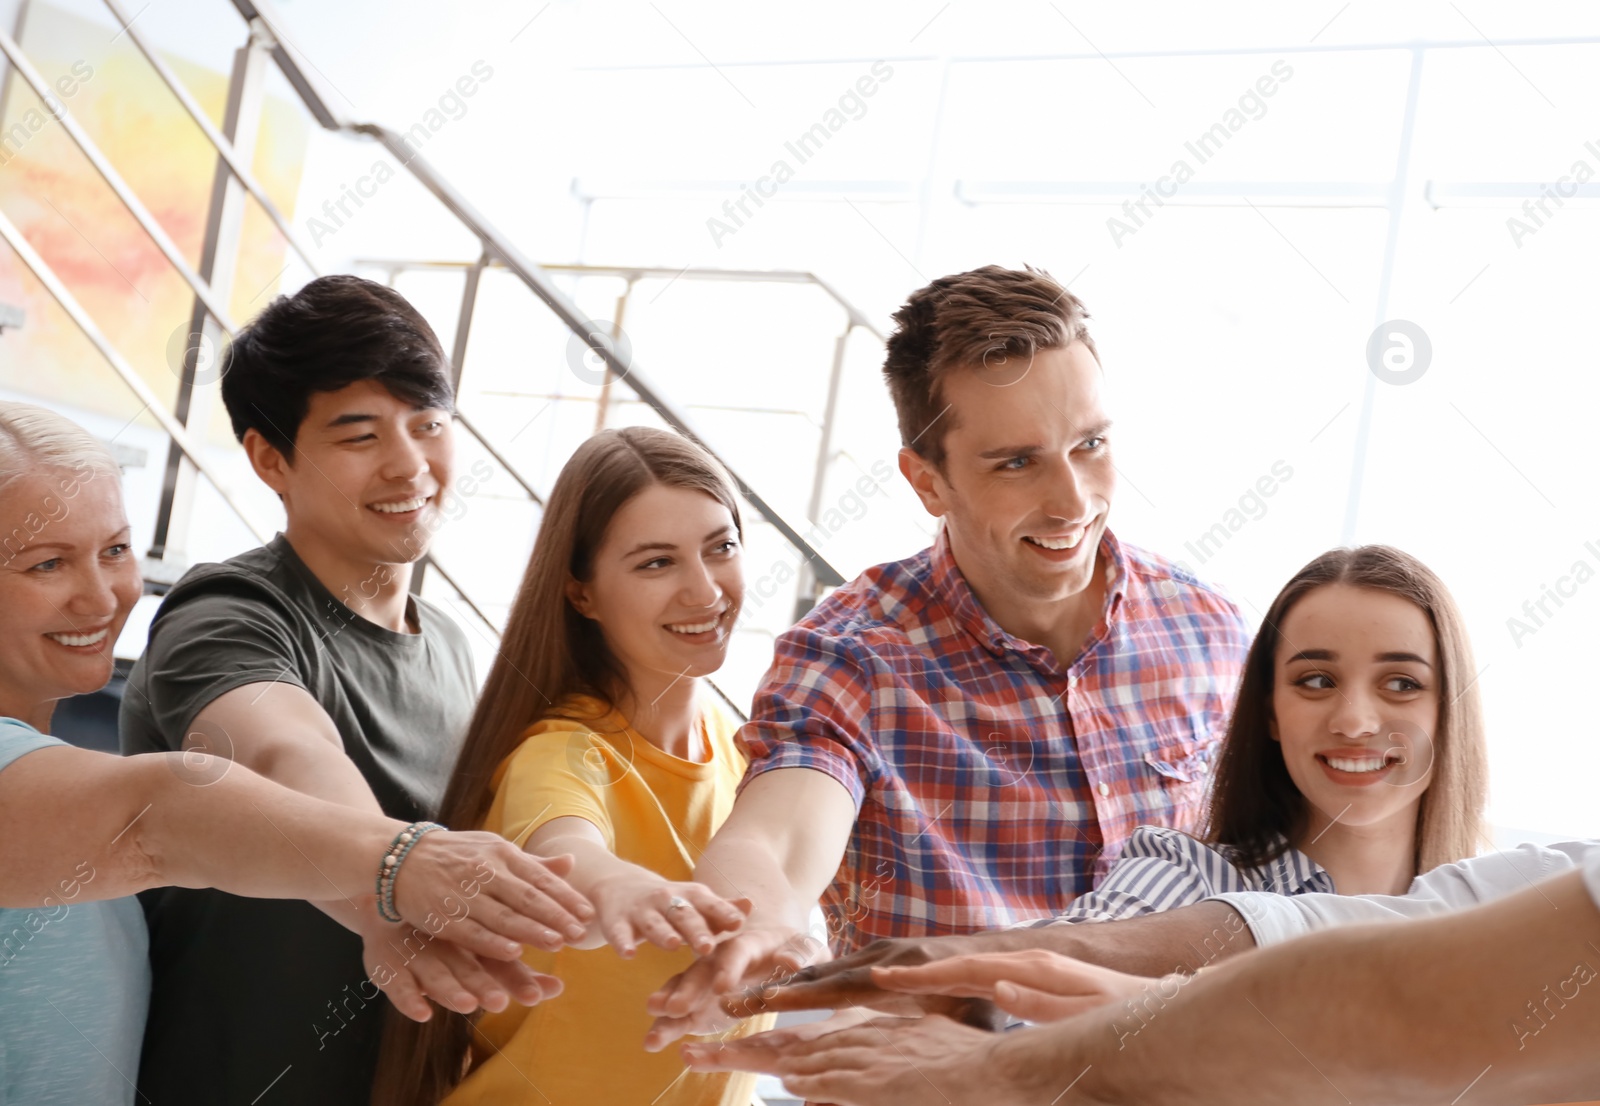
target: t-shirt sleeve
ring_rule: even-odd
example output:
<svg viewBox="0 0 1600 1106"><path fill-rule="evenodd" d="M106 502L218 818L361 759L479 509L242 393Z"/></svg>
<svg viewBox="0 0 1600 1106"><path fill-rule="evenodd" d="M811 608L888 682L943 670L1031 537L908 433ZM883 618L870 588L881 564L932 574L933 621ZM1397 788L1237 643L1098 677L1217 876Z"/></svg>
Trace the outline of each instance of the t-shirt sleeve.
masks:
<svg viewBox="0 0 1600 1106"><path fill-rule="evenodd" d="M1590 849L1584 868L1585 882L1596 906L1600 908L1600 844L1596 844Z"/></svg>
<svg viewBox="0 0 1600 1106"><path fill-rule="evenodd" d="M1313 894L1286 897L1266 892L1229 893L1213 896L1240 911L1260 947L1276 944L1319 930L1344 925L1382 923L1464 910L1508 895L1584 863L1587 842L1570 842L1550 847L1524 844L1441 866L1417 877L1404 896Z"/></svg>
<svg viewBox="0 0 1600 1106"><path fill-rule="evenodd" d="M0 772L19 758L38 749L66 745L64 741L42 733L27 724L13 718L0 718Z"/></svg>
<svg viewBox="0 0 1600 1106"><path fill-rule="evenodd" d="M226 692L254 683L279 683L306 689L307 643L301 639L280 600L266 589L241 578L220 576L208 581L208 587L161 611L153 624L145 654L138 663L145 670L129 683L127 695L140 697L139 707L156 730L161 747L176 750L198 713Z"/></svg>
<svg viewBox="0 0 1600 1106"><path fill-rule="evenodd" d="M759 775L782 768L806 768L824 772L846 788L859 811L869 782L881 772L881 761L871 737L873 706L872 676L857 654L861 647L841 637L797 625L779 637L773 662L755 697L751 720L740 731L739 738L751 760L740 789Z"/></svg>
<svg viewBox="0 0 1600 1106"><path fill-rule="evenodd" d="M497 832L521 847L539 827L558 817L580 817L596 825L611 852L616 850L615 832L603 791L608 782L620 779L627 771L626 761L603 738L583 731L530 734L514 752L499 785L494 804L501 811Z"/></svg>

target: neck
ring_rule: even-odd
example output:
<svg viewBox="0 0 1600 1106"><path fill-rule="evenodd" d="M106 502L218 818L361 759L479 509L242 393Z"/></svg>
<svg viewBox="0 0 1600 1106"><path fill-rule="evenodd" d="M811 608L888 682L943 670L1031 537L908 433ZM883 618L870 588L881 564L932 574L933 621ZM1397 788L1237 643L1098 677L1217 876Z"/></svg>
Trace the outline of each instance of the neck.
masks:
<svg viewBox="0 0 1600 1106"><path fill-rule="evenodd" d="M349 557L296 527L291 520L284 532L284 537L305 565L330 592L356 614L382 627L400 633L417 632L406 619L408 596L413 567L411 563L384 563Z"/></svg>
<svg viewBox="0 0 1600 1106"><path fill-rule="evenodd" d="M1337 892L1342 895L1378 894L1403 895L1416 876L1415 855L1417 806L1413 805L1388 822L1376 825L1354 827L1332 822L1319 811L1313 811L1312 824L1294 845L1324 868L1332 878Z"/></svg>
<svg viewBox="0 0 1600 1106"><path fill-rule="evenodd" d="M1104 557L1098 551L1088 585L1080 591L1058 599L1037 601L1000 595L997 589L967 578L973 594L996 624L1008 634L1030 643L1048 647L1060 665L1068 665L1077 657L1100 622L1104 609L1106 590Z"/></svg>
<svg viewBox="0 0 1600 1106"><path fill-rule="evenodd" d="M630 686L617 699L616 704L634 730L659 749L681 759L699 762L704 760L708 751L701 747L698 702L699 678L651 674L645 680L630 680Z"/></svg>
<svg viewBox="0 0 1600 1106"><path fill-rule="evenodd" d="M52 719L57 700L51 699L41 701L33 694L17 689L0 689L0 716L14 718L27 724L42 733L49 733Z"/></svg>

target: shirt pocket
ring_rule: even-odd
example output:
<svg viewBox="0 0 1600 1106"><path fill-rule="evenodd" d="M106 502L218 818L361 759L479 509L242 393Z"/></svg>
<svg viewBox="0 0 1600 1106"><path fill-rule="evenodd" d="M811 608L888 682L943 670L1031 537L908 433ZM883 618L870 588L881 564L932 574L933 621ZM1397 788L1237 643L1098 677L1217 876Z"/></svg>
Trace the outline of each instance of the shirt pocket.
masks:
<svg viewBox="0 0 1600 1106"><path fill-rule="evenodd" d="M1209 775L1210 765L1211 745L1195 741L1181 741L1158 748L1146 754L1145 761L1158 774L1168 780L1181 784L1204 783Z"/></svg>
<svg viewBox="0 0 1600 1106"><path fill-rule="evenodd" d="M1198 831L1209 793L1212 745L1197 741L1180 741L1160 746L1145 755L1145 762L1157 778L1151 793L1154 804L1166 808L1149 811L1152 823L1188 832Z"/></svg>

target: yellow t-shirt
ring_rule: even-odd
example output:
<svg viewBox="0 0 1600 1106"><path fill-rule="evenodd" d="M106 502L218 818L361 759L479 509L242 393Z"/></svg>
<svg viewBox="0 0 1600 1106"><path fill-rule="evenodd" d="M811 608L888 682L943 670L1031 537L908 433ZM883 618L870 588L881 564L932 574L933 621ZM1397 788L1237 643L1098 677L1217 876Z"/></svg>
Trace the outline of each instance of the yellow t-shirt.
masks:
<svg viewBox="0 0 1600 1106"><path fill-rule="evenodd" d="M529 1009L513 1003L504 1012L484 1012L474 1034L471 1071L443 1106L501 1106L524 1103L555 1106L749 1106L754 1092L754 1076L687 1072L675 1046L651 1055L641 1045L652 1020L644 1008L648 995L694 960L690 950L669 952L643 942L632 960L623 960L610 945L588 950L565 948L554 953L528 948L523 959L529 966L562 979L563 994ZM596 699L575 697L560 704L561 716L548 717L531 726L517 750L501 764L492 782L496 795L483 827L521 845L544 823L562 816L582 817L597 826L614 854L674 881L690 880L697 857L729 813L747 761L734 740L735 723L721 710L703 712L701 724L709 759L699 764L666 754L631 729L621 715ZM728 1033L735 1037L769 1027L772 1018L749 1019Z"/></svg>

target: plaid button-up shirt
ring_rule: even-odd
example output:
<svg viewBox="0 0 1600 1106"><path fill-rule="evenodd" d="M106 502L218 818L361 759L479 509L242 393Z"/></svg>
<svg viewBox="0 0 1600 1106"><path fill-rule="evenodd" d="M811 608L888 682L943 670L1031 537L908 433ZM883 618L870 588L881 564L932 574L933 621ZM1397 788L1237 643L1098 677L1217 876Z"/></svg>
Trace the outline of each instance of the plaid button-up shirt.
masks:
<svg viewBox="0 0 1600 1106"><path fill-rule="evenodd" d="M745 783L768 770L801 767L822 771L843 784L857 803L858 817L839 871L822 899L834 953L850 952L877 938L964 933L1060 914L1104 875L1134 827L1145 824L1194 830L1203 812L1211 757L1225 727L1250 637L1234 603L1161 557L1119 543L1108 530L1100 547L1108 583L1103 617L1079 655L1062 664L1049 649L1006 634L985 612L957 567L942 530L933 547L906 560L877 566L835 592L778 640L774 662L755 698L753 718L739 734L752 756Z"/></svg>

